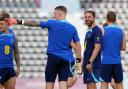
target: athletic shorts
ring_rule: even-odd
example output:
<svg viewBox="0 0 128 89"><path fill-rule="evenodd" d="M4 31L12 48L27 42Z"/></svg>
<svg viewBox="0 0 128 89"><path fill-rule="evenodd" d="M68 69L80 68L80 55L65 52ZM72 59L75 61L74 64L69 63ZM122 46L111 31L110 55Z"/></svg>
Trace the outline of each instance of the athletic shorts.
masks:
<svg viewBox="0 0 128 89"><path fill-rule="evenodd" d="M83 69L83 79L84 83L96 83L100 82L100 68L96 68L94 67L91 72L89 72L85 69Z"/></svg>
<svg viewBox="0 0 128 89"><path fill-rule="evenodd" d="M16 74L14 68L9 67L7 68L0 68L0 82L3 86L5 82L11 78L16 76Z"/></svg>
<svg viewBox="0 0 128 89"><path fill-rule="evenodd" d="M73 77L74 73L75 65L75 61L71 61L73 62L69 62L69 77Z"/></svg>
<svg viewBox="0 0 128 89"><path fill-rule="evenodd" d="M123 74L122 65L120 64L102 64L101 67L102 65L101 70L101 81L104 82L111 82L112 77L116 83L119 83L123 81Z"/></svg>
<svg viewBox="0 0 128 89"><path fill-rule="evenodd" d="M55 81L57 74L59 78L59 82L62 81L67 81L69 73L69 61L63 59L57 56L52 54L48 54L48 58L46 67L45 72L45 78L46 82L55 82Z"/></svg>

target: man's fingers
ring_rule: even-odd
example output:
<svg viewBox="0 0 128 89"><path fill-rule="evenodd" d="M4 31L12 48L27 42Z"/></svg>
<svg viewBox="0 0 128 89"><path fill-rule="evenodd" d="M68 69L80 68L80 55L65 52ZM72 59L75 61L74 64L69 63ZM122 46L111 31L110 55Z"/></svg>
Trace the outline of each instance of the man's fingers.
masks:
<svg viewBox="0 0 128 89"><path fill-rule="evenodd" d="M10 26L17 23L17 20L16 20L12 18L5 18L5 19L7 22L8 26Z"/></svg>

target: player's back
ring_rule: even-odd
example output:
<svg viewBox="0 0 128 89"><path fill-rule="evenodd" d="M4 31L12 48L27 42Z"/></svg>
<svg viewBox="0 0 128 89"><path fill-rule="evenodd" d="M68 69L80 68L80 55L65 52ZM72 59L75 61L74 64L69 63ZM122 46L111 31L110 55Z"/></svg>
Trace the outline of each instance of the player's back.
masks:
<svg viewBox="0 0 128 89"><path fill-rule="evenodd" d="M70 59L74 57L71 57L72 53L71 44L70 46L72 38L74 41L79 41L79 38L75 27L65 20L52 20L52 24L49 25L51 25L48 31L49 31L49 32L48 36L49 34L48 43L49 41L47 52L50 53L57 55L64 58L65 59Z"/></svg>
<svg viewBox="0 0 128 89"><path fill-rule="evenodd" d="M15 37L13 32L10 28L8 29L9 33L6 33L0 32L0 67L12 67L13 65L13 51L14 47Z"/></svg>
<svg viewBox="0 0 128 89"><path fill-rule="evenodd" d="M107 64L111 64L120 63L121 56L120 55L120 51L122 46L123 32L121 28L122 27L118 27L120 26L113 24L115 25L110 25L105 27L104 29L105 33L104 31L103 44L103 46L102 51L103 49L103 54L102 63L105 64L103 63Z"/></svg>

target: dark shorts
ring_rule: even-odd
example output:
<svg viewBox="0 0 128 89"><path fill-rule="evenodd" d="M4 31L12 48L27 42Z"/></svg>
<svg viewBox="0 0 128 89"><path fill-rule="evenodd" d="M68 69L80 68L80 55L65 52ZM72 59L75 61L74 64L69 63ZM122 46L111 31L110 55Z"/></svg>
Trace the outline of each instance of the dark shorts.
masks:
<svg viewBox="0 0 128 89"><path fill-rule="evenodd" d="M75 66L74 68L75 64L75 60L74 62L69 62L69 77L73 77L74 73Z"/></svg>
<svg viewBox="0 0 128 89"><path fill-rule="evenodd" d="M11 78L16 76L16 74L14 68L9 67L7 68L0 68L0 82L3 86L5 82Z"/></svg>
<svg viewBox="0 0 128 89"><path fill-rule="evenodd" d="M57 56L52 54L48 54L48 58L45 72L45 78L46 82L55 82L55 81L57 74L59 78L59 82L62 81L67 81L69 72L69 61L63 59Z"/></svg>
<svg viewBox="0 0 128 89"><path fill-rule="evenodd" d="M85 69L83 69L83 79L84 83L96 83L100 82L100 68L94 68L93 67L92 72L89 72Z"/></svg>
<svg viewBox="0 0 128 89"><path fill-rule="evenodd" d="M101 70L101 81L104 82L111 82L112 77L116 83L122 82L123 80L123 74L122 65L120 64L102 64L101 67L102 65Z"/></svg>

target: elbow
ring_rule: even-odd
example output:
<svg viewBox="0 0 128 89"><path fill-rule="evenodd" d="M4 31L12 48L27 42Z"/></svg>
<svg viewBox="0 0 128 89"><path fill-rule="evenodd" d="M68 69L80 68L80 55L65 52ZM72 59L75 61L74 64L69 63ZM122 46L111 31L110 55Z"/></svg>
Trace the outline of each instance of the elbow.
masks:
<svg viewBox="0 0 128 89"><path fill-rule="evenodd" d="M96 47L95 45L95 49L98 51L102 50L101 49L101 45L97 45Z"/></svg>
<svg viewBox="0 0 128 89"><path fill-rule="evenodd" d="M126 51L126 43L124 46L123 44L121 50L124 51Z"/></svg>
<svg viewBox="0 0 128 89"><path fill-rule="evenodd" d="M122 46L121 50L124 51L126 51L126 45L124 46Z"/></svg>
<svg viewBox="0 0 128 89"><path fill-rule="evenodd" d="M120 50L125 51L126 51L126 47L125 47Z"/></svg>

